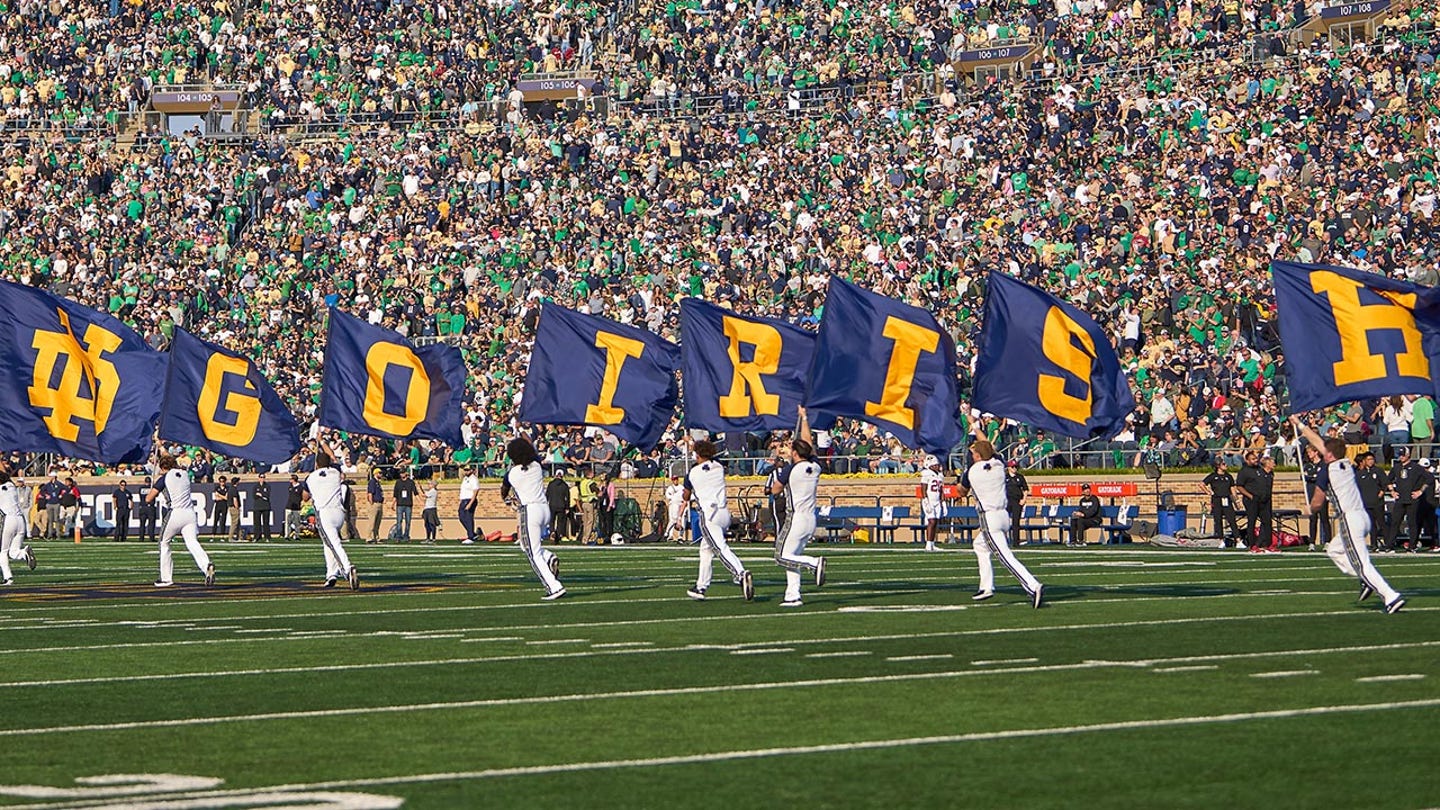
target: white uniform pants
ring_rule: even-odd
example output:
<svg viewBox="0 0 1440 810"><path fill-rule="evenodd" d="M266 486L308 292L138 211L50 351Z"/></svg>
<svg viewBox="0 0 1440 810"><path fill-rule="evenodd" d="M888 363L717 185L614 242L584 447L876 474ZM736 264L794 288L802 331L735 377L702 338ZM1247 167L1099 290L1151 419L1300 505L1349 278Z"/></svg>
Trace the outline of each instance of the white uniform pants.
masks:
<svg viewBox="0 0 1440 810"><path fill-rule="evenodd" d="M18 515L9 515L4 518L3 533L0 537L0 579L7 580L12 579L12 573L10 562L15 551L22 548L25 532L25 518ZM24 558L22 553L19 558Z"/></svg>
<svg viewBox="0 0 1440 810"><path fill-rule="evenodd" d="M340 539L341 528L344 524L346 515L343 508L318 509L316 515L317 529L321 539L324 553L327 579L339 579L347 577L351 567L351 563Z"/></svg>
<svg viewBox="0 0 1440 810"><path fill-rule="evenodd" d="M1337 567L1348 576L1357 578L1370 587L1388 604L1399 596L1373 565L1365 541L1370 529L1368 514L1341 515L1337 523L1337 531L1326 547L1327 554Z"/></svg>
<svg viewBox="0 0 1440 810"><path fill-rule="evenodd" d="M979 590L983 592L993 591L995 587L992 554L998 555L1002 563L1019 581L1026 592L1033 596L1040 587L1040 583L1014 555L1008 544L1007 534L1011 527L1008 513L1004 511L981 511L979 515L980 531L973 542L979 571Z"/></svg>
<svg viewBox="0 0 1440 810"><path fill-rule="evenodd" d="M818 567L820 562L819 558L802 554L815 533L816 524L814 513L804 514L788 514L785 529L777 539L775 549L775 560L786 572L786 586L784 601L796 601L801 599L801 573L806 570L815 571Z"/></svg>
<svg viewBox="0 0 1440 810"><path fill-rule="evenodd" d="M195 510L191 508L171 510L163 528L159 544L160 570L160 582L173 582L173 560L171 548L171 542L177 534L181 535L186 547L202 574L206 571L210 564L210 559L204 548L199 544Z"/></svg>
<svg viewBox="0 0 1440 810"><path fill-rule="evenodd" d="M728 545L724 534L731 524L732 518L728 509L722 508L716 509L706 509L702 514L701 528L702 536L699 553L699 571L697 579L697 588L702 591L708 588L712 580L714 559L718 556L737 583L745 570L744 566Z"/></svg>
<svg viewBox="0 0 1440 810"><path fill-rule="evenodd" d="M550 565L555 555L542 547L542 539L545 529L550 525L551 515L547 503L522 505L519 510L518 529L520 545L533 571L542 583L548 595L556 593L564 588L551 570Z"/></svg>

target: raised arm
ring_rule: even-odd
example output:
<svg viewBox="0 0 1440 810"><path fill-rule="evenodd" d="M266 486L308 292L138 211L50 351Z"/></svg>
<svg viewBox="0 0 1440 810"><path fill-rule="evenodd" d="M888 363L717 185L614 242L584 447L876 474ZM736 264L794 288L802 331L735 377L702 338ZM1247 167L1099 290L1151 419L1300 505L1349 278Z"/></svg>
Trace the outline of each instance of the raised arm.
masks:
<svg viewBox="0 0 1440 810"><path fill-rule="evenodd" d="M802 406L798 408L799 423L798 421L797 438L814 446L813 439L813 435L808 420L806 409Z"/></svg>
<svg viewBox="0 0 1440 810"><path fill-rule="evenodd" d="M1288 419L1299 435L1303 436L1308 443L1324 458L1326 451L1324 443L1320 436L1300 419L1298 415L1292 414Z"/></svg>
<svg viewBox="0 0 1440 810"><path fill-rule="evenodd" d="M334 449L325 438L324 430L317 433L317 448L323 453L328 456L337 467L340 465L340 460Z"/></svg>

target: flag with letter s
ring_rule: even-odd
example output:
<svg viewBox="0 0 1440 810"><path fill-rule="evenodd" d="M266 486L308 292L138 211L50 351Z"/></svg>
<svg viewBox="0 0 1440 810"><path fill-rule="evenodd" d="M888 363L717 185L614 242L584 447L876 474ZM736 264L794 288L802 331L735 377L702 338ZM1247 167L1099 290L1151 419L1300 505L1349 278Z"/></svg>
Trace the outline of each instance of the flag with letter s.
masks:
<svg viewBox="0 0 1440 810"><path fill-rule="evenodd" d="M940 454L949 453L963 438L959 415L957 359L953 340L928 311L882 296L832 276L829 283L808 386L806 405L809 410L866 421L895 435L904 445Z"/></svg>
<svg viewBox="0 0 1440 810"><path fill-rule="evenodd" d="M319 424L349 432L397 439L420 438L438 439L455 448L463 445L461 426L464 408L466 370L462 354L457 347L439 344L417 348L397 332L373 325L332 307L329 311L328 340L325 355L319 418Z"/></svg>
<svg viewBox="0 0 1440 810"><path fill-rule="evenodd" d="M979 341L972 402L977 409L1071 437L1084 438L1109 438L1121 432L1136 403L1111 341L1101 327L1085 313L1045 291L998 272L989 273L984 320Z"/></svg>
<svg viewBox="0 0 1440 810"><path fill-rule="evenodd" d="M646 452L659 442L679 401L675 373L680 363L680 351L675 345L641 329L575 311L547 302L542 309L519 410L519 421L530 424L551 425L585 425L601 427Z"/></svg>
<svg viewBox="0 0 1440 810"><path fill-rule="evenodd" d="M717 432L740 430L748 431L787 430L795 427L815 349L816 335L784 321L739 314L695 298L681 300L681 342L684 418L687 425ZM812 426L817 423L816 414L810 414Z"/></svg>
<svg viewBox="0 0 1440 810"><path fill-rule="evenodd" d="M113 317L30 286L0 280L0 310L7 314L0 328L0 362L10 378L10 384L0 387L0 448L29 452L50 453L109 464L142 462L150 455L155 424L159 414L167 356L152 349L138 333Z"/></svg>
<svg viewBox="0 0 1440 810"><path fill-rule="evenodd" d="M250 360L177 328L171 347L159 433L160 438L212 450L221 454L271 465L282 463L292 457L301 447L297 424L289 409Z"/></svg>
<svg viewBox="0 0 1440 810"><path fill-rule="evenodd" d="M1280 339L1284 350L1292 408L1297 411L1313 410L1345 402L1409 393L1439 395L1436 378L1440 356L1440 290L1344 267L1277 261L1271 263Z"/></svg>

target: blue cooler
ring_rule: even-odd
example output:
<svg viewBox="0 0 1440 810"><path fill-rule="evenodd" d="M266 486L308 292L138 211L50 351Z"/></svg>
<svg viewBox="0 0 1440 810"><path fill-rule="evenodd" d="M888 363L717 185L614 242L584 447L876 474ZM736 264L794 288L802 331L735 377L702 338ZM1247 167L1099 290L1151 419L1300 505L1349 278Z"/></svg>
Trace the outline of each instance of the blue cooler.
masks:
<svg viewBox="0 0 1440 810"><path fill-rule="evenodd" d="M1183 507L1167 510L1159 510L1157 514L1157 533L1166 535L1175 536L1187 526L1187 513Z"/></svg>

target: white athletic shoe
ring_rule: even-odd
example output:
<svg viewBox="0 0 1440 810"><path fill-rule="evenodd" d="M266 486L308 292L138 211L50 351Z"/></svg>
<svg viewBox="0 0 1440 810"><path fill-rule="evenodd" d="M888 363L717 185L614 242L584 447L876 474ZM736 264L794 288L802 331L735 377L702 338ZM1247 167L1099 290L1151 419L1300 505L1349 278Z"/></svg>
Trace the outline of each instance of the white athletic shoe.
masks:
<svg viewBox="0 0 1440 810"><path fill-rule="evenodd" d="M746 569L741 576L741 585L742 591L745 601L752 601L755 593L752 573Z"/></svg>
<svg viewBox="0 0 1440 810"><path fill-rule="evenodd" d="M971 596L972 601L979 602L987 600L994 597L996 591L992 590L980 590Z"/></svg>
<svg viewBox="0 0 1440 810"><path fill-rule="evenodd" d="M1039 584L1032 596L1032 607L1037 609L1042 606L1044 586Z"/></svg>
<svg viewBox="0 0 1440 810"><path fill-rule="evenodd" d="M787 600L780 602L780 607L791 608L798 607L803 605L803 601L801 599Z"/></svg>
<svg viewBox="0 0 1440 810"><path fill-rule="evenodd" d="M815 585L817 588L823 586L826 581L826 558L820 557L816 567L814 576L815 580Z"/></svg>
<svg viewBox="0 0 1440 810"><path fill-rule="evenodd" d="M10 586L14 584L13 578L8 578L0 582L0 585L6 586Z"/></svg>
<svg viewBox="0 0 1440 810"><path fill-rule="evenodd" d="M1249 547L1242 541L1237 541L1235 548L1238 550L1245 550Z"/></svg>
<svg viewBox="0 0 1440 810"><path fill-rule="evenodd" d="M207 567L205 573L204 583L206 587L213 587L215 580L215 568L212 562Z"/></svg>
<svg viewBox="0 0 1440 810"><path fill-rule="evenodd" d="M173 586L173 582L167 581L158 580L154 582L154 587L159 588L164 588Z"/></svg>
<svg viewBox="0 0 1440 810"><path fill-rule="evenodd" d="M705 601L706 597L706 593L705 589L696 587L687 590L686 594L690 599L698 601Z"/></svg>
<svg viewBox="0 0 1440 810"><path fill-rule="evenodd" d="M35 555L31 546L27 544L23 548L23 557L30 571L35 570L37 564Z"/></svg>
<svg viewBox="0 0 1440 810"><path fill-rule="evenodd" d="M1362 602L1373 596L1374 591L1369 584L1362 584L1359 594L1358 601Z"/></svg>
<svg viewBox="0 0 1440 810"><path fill-rule="evenodd" d="M547 594L541 598L546 601L552 601L560 599L566 595L566 589L562 587L556 592Z"/></svg>
<svg viewBox="0 0 1440 810"><path fill-rule="evenodd" d="M929 552L934 552L938 550L933 543L927 543L925 547L924 546L924 551Z"/></svg>
<svg viewBox="0 0 1440 810"><path fill-rule="evenodd" d="M332 588L336 586L338 578L333 576L329 576L325 581L322 587L325 588Z"/></svg>
<svg viewBox="0 0 1440 810"><path fill-rule="evenodd" d="M548 566L552 575L558 579L560 564L557 556L552 556L548 562Z"/></svg>
<svg viewBox="0 0 1440 810"><path fill-rule="evenodd" d="M352 565L347 574L347 580L352 591L358 591L360 588L360 581L357 568Z"/></svg>
<svg viewBox="0 0 1440 810"><path fill-rule="evenodd" d="M462 540L460 544L465 545L473 545L475 542L471 539Z"/></svg>
<svg viewBox="0 0 1440 810"><path fill-rule="evenodd" d="M1398 613L1406 603L1406 601L1403 596L1398 596L1389 603L1384 606L1384 612L1388 614Z"/></svg>

